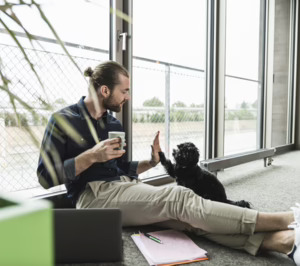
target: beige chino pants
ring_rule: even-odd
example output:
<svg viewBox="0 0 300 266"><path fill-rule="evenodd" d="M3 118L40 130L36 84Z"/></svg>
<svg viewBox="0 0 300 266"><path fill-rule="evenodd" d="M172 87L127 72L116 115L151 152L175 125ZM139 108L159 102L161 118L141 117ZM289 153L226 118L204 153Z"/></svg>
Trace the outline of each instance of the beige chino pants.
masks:
<svg viewBox="0 0 300 266"><path fill-rule="evenodd" d="M158 187L145 184L135 180L131 181L128 177L122 176L120 181L114 181L110 182L98 181L91 182L87 184L86 188L77 201L76 208L119 208L122 212L122 222L123 226L136 226L150 224L155 224L159 226L181 230L185 230L205 237L220 244L237 249L242 249L255 256L264 238L264 233L254 233L258 211L238 207L227 204L207 200L197 195L191 190L181 186L174 186Z"/></svg>

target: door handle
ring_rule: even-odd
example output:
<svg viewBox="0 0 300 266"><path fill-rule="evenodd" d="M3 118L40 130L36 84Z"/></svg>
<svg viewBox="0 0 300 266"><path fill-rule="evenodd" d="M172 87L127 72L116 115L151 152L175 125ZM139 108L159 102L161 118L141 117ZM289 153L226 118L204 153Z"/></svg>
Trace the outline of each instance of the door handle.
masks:
<svg viewBox="0 0 300 266"><path fill-rule="evenodd" d="M119 31L118 38L119 42L122 38L122 50L125 51L126 49L126 43L128 35L128 33L126 32L120 33Z"/></svg>

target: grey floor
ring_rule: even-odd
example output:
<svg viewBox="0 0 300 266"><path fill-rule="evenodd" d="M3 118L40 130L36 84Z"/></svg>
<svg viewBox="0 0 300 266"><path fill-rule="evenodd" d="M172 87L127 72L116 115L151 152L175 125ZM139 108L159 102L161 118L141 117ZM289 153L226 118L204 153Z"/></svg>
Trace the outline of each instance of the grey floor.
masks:
<svg viewBox="0 0 300 266"><path fill-rule="evenodd" d="M273 165L265 168L263 164L263 160L256 161L231 168L219 173L218 177L225 186L228 197L233 200L244 199L248 200L252 203L254 208L260 211L286 211L297 202L300 202L300 151L294 151L274 157ZM295 265L287 256L273 252L264 253L254 257L244 252L231 249L224 247L200 237L189 235L198 245L209 252L211 260L189 264L190 265L214 265L218 266L235 265L247 265L251 266L262 265ZM82 264L80 265L92 266L101 265L105 266L132 265L144 266L148 265L146 261L129 236L139 230L158 230L152 226L146 227L123 228L123 237L124 257L122 262L116 263Z"/></svg>

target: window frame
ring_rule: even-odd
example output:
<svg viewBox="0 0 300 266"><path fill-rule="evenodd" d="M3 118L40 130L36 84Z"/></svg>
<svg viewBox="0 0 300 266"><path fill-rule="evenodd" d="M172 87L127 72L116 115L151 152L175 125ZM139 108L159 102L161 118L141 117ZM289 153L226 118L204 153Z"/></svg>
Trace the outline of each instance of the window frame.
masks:
<svg viewBox="0 0 300 266"><path fill-rule="evenodd" d="M224 130L225 124L224 120L225 74L225 42L226 0L206 0L207 13L206 52L207 56L206 61L205 130L204 138L205 140L205 159L221 158L224 157ZM260 80L262 86L259 101L260 115L258 121L258 149L271 148L271 129L270 125L272 100L270 87L273 79L270 65L273 61L271 50L272 42L272 27L274 27L274 20L272 23L271 0L261 0L261 13L263 35L261 39L260 64L262 66ZM132 10L133 0L127 0L121 1L115 0L110 0L110 31L109 58L120 63L126 67L131 75L130 79L132 82L132 63L133 59L132 48L132 23L124 20L118 16L116 11L120 11L129 17L133 17ZM299 95L296 94L297 83L298 29L299 4L298 0L291 0L291 20L290 53L289 100L287 135L287 145L276 147L276 154L278 154L292 150L296 148L297 140L299 143L299 123L296 119L296 112L300 109L297 104L300 100ZM127 149L126 159L130 161L132 158L132 101L128 101L124 106L122 112L114 114L121 122L126 133ZM155 185L160 185L174 181L166 175L158 176L144 181ZM122 50L122 38L119 34L125 32L127 33L126 46L126 50ZM239 161L243 154L233 154ZM224 169L230 165L224 159ZM130 97L134 93L130 89ZM44 194L52 194L51 190ZM59 191L65 191L63 188ZM246 158L243 162L247 162Z"/></svg>

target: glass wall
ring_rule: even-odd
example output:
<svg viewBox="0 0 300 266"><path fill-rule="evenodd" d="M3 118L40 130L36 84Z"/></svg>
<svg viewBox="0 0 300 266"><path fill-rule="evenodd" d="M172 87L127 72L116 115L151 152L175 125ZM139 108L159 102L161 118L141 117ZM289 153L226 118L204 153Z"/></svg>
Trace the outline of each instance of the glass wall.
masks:
<svg viewBox="0 0 300 266"><path fill-rule="evenodd" d="M133 48L132 65L132 160L150 159L150 146L157 131L161 132L161 147L168 157L172 160L172 151L178 144L189 141L195 143L200 150L201 160L205 159L204 142L209 139L206 148L218 157L293 143L294 95L294 84L295 0L231 0L210 2L206 0L132 0L133 14L133 33L127 40ZM0 91L0 190L19 191L40 187L35 174L40 146L35 144L26 128L30 128L40 143L49 116L53 111L78 101L81 96L87 94L87 81L81 73L87 67L109 59L109 35L113 33L110 22L110 1L72 1L72 9L69 0L40 0L41 7L76 63L77 68L56 41L53 34L36 9L25 6L17 6L14 11L29 32L37 37L32 46L24 34L24 30L0 12L1 19L16 33L16 37L25 48L25 53L33 64L42 82L42 86L17 45L0 24L0 42L1 70L10 81L9 87L11 91L35 109L37 115L33 115L20 102L16 102L16 109L20 115L17 120L7 92ZM145 179L166 174L164 169L160 165L140 176ZM213 42L217 39L216 47L206 41L208 29L215 29L208 39ZM206 44L211 50L210 56L206 56ZM218 12L206 10L216 5ZM205 127L213 129L209 138ZM212 66L206 74L205 65ZM46 106L42 100L46 100L52 107ZM209 83L204 79L209 75ZM207 13L209 21L207 26Z"/></svg>
<svg viewBox="0 0 300 266"><path fill-rule="evenodd" d="M226 155L258 149L258 125L257 121L258 117L258 105L260 89L259 75L260 65L259 67L260 57L260 39L263 34L260 29L261 25L260 9L261 5L261 0L226 0L226 23L225 32L226 36L225 65L225 123L224 146L224 155Z"/></svg>
<svg viewBox="0 0 300 266"><path fill-rule="evenodd" d="M167 156L171 159L172 155L172 149L182 142L191 141L197 145L202 155L204 140L204 116L205 82L204 78L206 31L206 1L202 0L169 0L161 1L133 0L133 75L132 88L133 94L132 98L133 104L133 159L137 160L146 158L150 156L150 145L157 130L161 131L161 145ZM142 178L166 173L159 166L142 176Z"/></svg>

